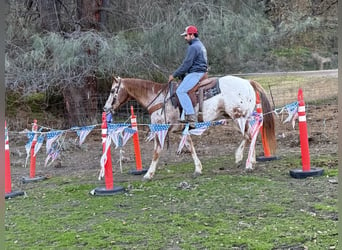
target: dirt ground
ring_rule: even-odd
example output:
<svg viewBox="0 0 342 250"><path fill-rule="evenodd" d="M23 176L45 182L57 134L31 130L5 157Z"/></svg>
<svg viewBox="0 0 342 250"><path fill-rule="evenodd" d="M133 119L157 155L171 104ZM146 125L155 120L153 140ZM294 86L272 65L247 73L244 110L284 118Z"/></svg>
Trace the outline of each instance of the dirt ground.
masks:
<svg viewBox="0 0 342 250"><path fill-rule="evenodd" d="M58 159L48 167L44 167L45 155L45 143L37 156L36 165L36 176L82 176L86 175L91 176L96 180L100 170L100 160L102 153L101 135L99 129L91 132L81 146L77 144L75 133L71 133L66 137L59 161ZM311 156L336 154L338 141L338 112L337 99L332 99L320 104L314 104L306 105L308 135L309 147ZM228 125L222 126L211 127L201 136L192 136L200 160L214 159L221 156L226 155L234 157L234 153L240 142L241 136L230 121ZM291 123L283 124L282 120L287 118L286 112L283 117L276 117L276 133L278 146L276 156L280 157L293 154L300 155L301 150L300 145L298 119L293 130ZM30 170L30 162L24 169L26 154L24 145L27 141L26 136L17 134L10 134L11 167L12 181L14 186L18 185L23 176L29 176ZM127 172L136 168L134 148L132 139L121 149L123 174L120 171L119 161L120 157L120 150L111 147L114 177L123 181L131 179ZM192 162L191 155L183 149L183 152L179 155L176 154L180 140L180 134L170 134L169 145L169 149L164 150L161 156L158 167L162 168L168 165L172 165L178 162ZM145 139L148 134L148 128L143 127L139 130L140 146L143 169L147 169L151 161L152 157L153 142L146 142ZM245 149L245 156L241 166L224 166L232 173L238 174L244 171L244 167L249 147ZM263 155L263 150L260 137L259 135L256 146L256 155ZM189 173L193 173L193 169L189 169ZM258 168L258 162L255 168L256 172ZM155 175L158 176L158 169Z"/></svg>

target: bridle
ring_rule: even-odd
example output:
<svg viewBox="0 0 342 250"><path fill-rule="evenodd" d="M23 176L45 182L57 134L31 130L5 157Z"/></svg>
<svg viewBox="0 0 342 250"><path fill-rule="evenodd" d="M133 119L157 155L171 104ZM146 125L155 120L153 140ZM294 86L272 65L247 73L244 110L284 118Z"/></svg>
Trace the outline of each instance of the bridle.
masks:
<svg viewBox="0 0 342 250"><path fill-rule="evenodd" d="M111 89L110 93L113 94L113 99L112 104L115 103L118 96L118 94L121 84L121 79L119 76L119 82L117 86Z"/></svg>

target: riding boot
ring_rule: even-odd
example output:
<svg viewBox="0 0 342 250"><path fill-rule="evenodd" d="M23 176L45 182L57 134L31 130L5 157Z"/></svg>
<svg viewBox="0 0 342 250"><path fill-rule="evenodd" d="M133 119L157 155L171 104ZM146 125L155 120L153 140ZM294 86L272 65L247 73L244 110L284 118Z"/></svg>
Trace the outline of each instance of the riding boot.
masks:
<svg viewBox="0 0 342 250"><path fill-rule="evenodd" d="M185 115L185 119L184 120L182 119L177 120L182 123L193 123L197 122L197 117L194 115Z"/></svg>
<svg viewBox="0 0 342 250"><path fill-rule="evenodd" d="M196 115L192 114L193 115L186 115L185 118L186 122L192 123L190 122L195 123L197 122L197 118Z"/></svg>

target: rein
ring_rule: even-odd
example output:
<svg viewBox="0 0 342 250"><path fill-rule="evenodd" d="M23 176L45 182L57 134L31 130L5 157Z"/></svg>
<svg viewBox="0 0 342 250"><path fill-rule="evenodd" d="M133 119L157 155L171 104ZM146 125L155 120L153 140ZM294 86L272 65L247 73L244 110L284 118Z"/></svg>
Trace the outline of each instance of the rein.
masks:
<svg viewBox="0 0 342 250"><path fill-rule="evenodd" d="M164 98L164 103L159 103L154 105L150 108L149 108L151 105L161 94L169 85L169 84L170 83L166 84L165 85L158 93L154 98L146 107L147 111L148 109L149 114L151 114L157 110L165 106L165 100Z"/></svg>
<svg viewBox="0 0 342 250"><path fill-rule="evenodd" d="M166 99L167 93L166 94L164 98L164 99L163 103L159 103L154 105L150 108L149 108L151 105L160 95L166 88L170 86L170 82L167 83L169 84L165 84L164 88L162 88L156 96L146 107L150 115L157 110L161 108L165 109L165 105L168 99ZM167 149L169 149L170 142L169 141L169 133L167 133L166 137ZM166 124L166 112L164 112L164 120Z"/></svg>

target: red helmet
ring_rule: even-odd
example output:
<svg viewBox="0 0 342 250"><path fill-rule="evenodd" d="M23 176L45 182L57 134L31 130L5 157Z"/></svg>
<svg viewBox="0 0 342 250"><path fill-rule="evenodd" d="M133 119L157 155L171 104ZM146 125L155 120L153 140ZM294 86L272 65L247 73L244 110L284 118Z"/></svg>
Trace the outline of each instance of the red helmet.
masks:
<svg viewBox="0 0 342 250"><path fill-rule="evenodd" d="M185 36L185 35L198 33L198 31L196 27L194 26L188 26L184 29L186 30L181 34L181 36Z"/></svg>

